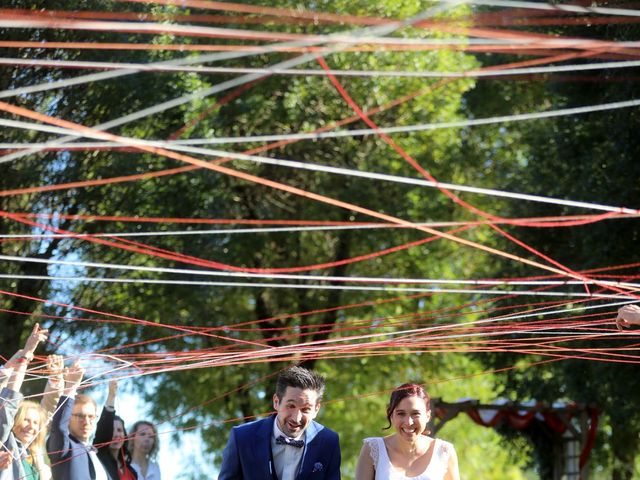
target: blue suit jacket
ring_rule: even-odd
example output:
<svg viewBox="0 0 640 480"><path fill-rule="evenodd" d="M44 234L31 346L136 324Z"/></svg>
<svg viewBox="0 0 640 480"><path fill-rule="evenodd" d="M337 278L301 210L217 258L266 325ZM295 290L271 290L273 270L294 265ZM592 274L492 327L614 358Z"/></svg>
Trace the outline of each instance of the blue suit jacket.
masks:
<svg viewBox="0 0 640 480"><path fill-rule="evenodd" d="M224 450L222 464L218 480L276 480L275 472L272 466L271 441L273 426L276 416L272 415L268 418L237 426L232 429L227 445ZM313 421L307 428L302 464L297 480L340 480L340 469L341 457L338 434L318 423Z"/></svg>
<svg viewBox="0 0 640 480"><path fill-rule="evenodd" d="M52 471L54 480L95 480L95 470L87 451L93 446L84 444L71 435L68 428L75 400L63 395L59 401L57 410L52 418L49 437L47 441L47 449L51 462Z"/></svg>

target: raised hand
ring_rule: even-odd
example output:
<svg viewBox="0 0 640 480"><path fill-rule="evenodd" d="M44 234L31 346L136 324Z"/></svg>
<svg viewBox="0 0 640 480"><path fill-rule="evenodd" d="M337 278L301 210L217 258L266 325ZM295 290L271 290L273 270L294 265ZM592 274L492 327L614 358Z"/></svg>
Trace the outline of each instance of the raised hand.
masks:
<svg viewBox="0 0 640 480"><path fill-rule="evenodd" d="M41 329L39 323L36 323L33 328L31 333L26 342L24 349L25 354L36 352L35 351L39 343L46 341L49 333L47 329Z"/></svg>
<svg viewBox="0 0 640 480"><path fill-rule="evenodd" d="M640 306L633 304L622 306L618 311L618 314L616 320L617 327L621 330L622 328L640 324Z"/></svg>
<svg viewBox="0 0 640 480"><path fill-rule="evenodd" d="M53 384L57 385L61 384L64 380L63 374L64 372L64 361L63 356L59 355L48 355L47 358L47 372L49 376L50 381Z"/></svg>
<svg viewBox="0 0 640 480"><path fill-rule="evenodd" d="M40 328L40 324L36 323L33 328L25 344L25 347L14 354L4 367L11 370L11 375L6 387L16 392L20 391L29 362L33 359L35 349L41 342L46 341L48 334L48 330Z"/></svg>
<svg viewBox="0 0 640 480"><path fill-rule="evenodd" d="M117 395L118 389L118 383L116 379L113 379L109 381L108 390L108 394L107 398L106 403L107 406L112 407L115 405L115 400Z"/></svg>
<svg viewBox="0 0 640 480"><path fill-rule="evenodd" d="M62 355L55 354L47 356L47 369L50 376L58 376L58 375L62 376L64 372L64 359Z"/></svg>
<svg viewBox="0 0 640 480"><path fill-rule="evenodd" d="M75 392L81 383L85 372L85 370L81 365L79 361L76 361L72 366L64 369L63 375L65 383L65 392L68 396L69 393L75 393Z"/></svg>

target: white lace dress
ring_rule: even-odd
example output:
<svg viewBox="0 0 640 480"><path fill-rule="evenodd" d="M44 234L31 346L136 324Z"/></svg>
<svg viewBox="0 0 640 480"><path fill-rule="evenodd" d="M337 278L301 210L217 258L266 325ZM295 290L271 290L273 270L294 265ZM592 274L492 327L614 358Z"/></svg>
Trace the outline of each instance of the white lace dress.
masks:
<svg viewBox="0 0 640 480"><path fill-rule="evenodd" d="M409 477L398 471L391 463L383 438L379 437L364 438L364 443L368 445L375 469L375 480L442 480L447 472L449 459L455 449L452 444L436 438L434 448L432 459L424 472L416 476Z"/></svg>

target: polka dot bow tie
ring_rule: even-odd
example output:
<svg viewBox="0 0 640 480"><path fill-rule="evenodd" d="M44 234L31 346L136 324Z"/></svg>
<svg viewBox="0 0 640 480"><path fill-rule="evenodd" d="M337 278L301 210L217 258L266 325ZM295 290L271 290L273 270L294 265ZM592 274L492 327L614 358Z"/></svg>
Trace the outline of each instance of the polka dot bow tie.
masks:
<svg viewBox="0 0 640 480"><path fill-rule="evenodd" d="M281 435L280 436L276 438L276 444L287 445L292 446L297 448L301 448L305 445L303 440L297 440Z"/></svg>

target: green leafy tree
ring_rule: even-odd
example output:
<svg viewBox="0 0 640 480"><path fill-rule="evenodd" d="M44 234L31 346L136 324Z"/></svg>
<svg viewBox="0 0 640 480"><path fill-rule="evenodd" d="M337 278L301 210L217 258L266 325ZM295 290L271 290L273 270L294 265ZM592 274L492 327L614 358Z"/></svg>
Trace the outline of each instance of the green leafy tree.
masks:
<svg viewBox="0 0 640 480"><path fill-rule="evenodd" d="M105 316L93 316L89 322L72 318L86 315L61 307L6 300L5 309L62 316L52 328L70 338L63 347L87 352L103 348L123 358L160 357L157 362L135 364L150 375L178 356L195 353L198 359L213 359L212 354L243 354L251 358L256 343L270 349L304 342L337 341L346 336L388 333L444 322L423 313L467 303L468 297L437 295L388 301L390 293L305 288L302 280L286 279L290 288L213 287L144 283L149 273L76 267L73 275L136 279L138 283L76 282L6 282L7 290L149 321L111 324ZM472 374L482 367L459 356L374 347L363 354L334 358L297 353L254 362L221 362L219 367L184 370L141 377L139 383L154 406L154 416L187 428L205 424L202 435L212 452L221 453L231 421L270 411L273 375L292 360L318 369L331 379L321 420L341 432L346 473L352 473L362 437L381 434L387 390L411 378L431 383L442 371ZM425 233L409 229L368 229L204 235L162 237L151 234L160 226L139 222L137 232L150 234L145 246L249 269L266 269L332 263L332 267L309 272L322 276L339 276L464 278L510 270L494 257L441 240L359 263L341 264L346 259L425 238ZM2 198L4 211L53 212L64 214L276 220L371 221L367 216L199 168L170 176L100 186ZM176 108L117 127L112 132L133 138L167 139L187 125L183 138L203 138L311 131L354 113L325 76L272 76L255 83L232 102L222 102L228 91L213 97L198 97ZM527 170L527 161L540 153L542 130L486 128L483 135L467 130L439 130L396 137L396 141L438 180L485 185L510 185L529 171L531 185L545 168ZM430 79L345 77L340 80L354 101L365 111L384 105L411 92L423 92L414 99L372 116L378 125L403 125L458 120L471 111L475 116L503 108L506 88L513 96L515 106L526 112L548 92L544 84L502 84L494 90L486 83L469 95L475 83L467 78L440 86ZM209 88L232 76L158 72L123 76L77 88L19 97L18 104L81 124L94 126L171 99ZM241 171L414 222L475 218L436 191L402 184L380 184L367 180L235 160L226 164ZM118 150L41 152L0 166L0 181L3 189L130 175L180 167L184 164L155 154ZM417 177L417 172L377 136L291 143L263 155L359 170ZM4 252L146 267L207 268L179 258L161 258L82 239L58 239L33 245L34 253L27 253L22 243L0 243ZM407 52L336 52L325 57L331 68L349 70L467 70L479 65L470 55L451 51ZM464 454L463 471L480 478L523 479L521 466L498 443L493 431L476 429L473 438L481 439L482 447L472 444L469 425L453 422L445 431ZM321 1L314 4L316 10L407 19L426 7L412 2ZM34 58L148 62L173 59L173 52L47 51L35 49L24 53ZM130 34L39 30L2 32L17 39L131 41ZM435 382L431 394L444 397L475 396L490 400L496 384L488 374L475 382ZM163 16L169 24L175 14L202 13L175 7L84 2L79 6L86 10L136 11ZM89 234L127 231L130 223L62 220L50 222L60 229ZM61 78L62 73L29 69L3 71L2 85L4 89ZM224 61L228 67L264 67L289 58L289 54L273 52ZM354 28L343 25L282 25L275 21L259 27L296 33L336 32ZM3 338L2 353L9 353L32 318L10 316L16 332ZM463 233L465 239L501 246L500 240L480 228ZM439 33L414 28L394 34L439 39ZM480 207L518 214L509 203L479 202ZM16 132L11 141L45 140L46 134ZM29 233L35 229L3 219L8 232ZM33 4L33 8L79 8L62 1ZM518 392L527 392L526 374L517 378ZM161 45L176 40L166 34L150 40ZM40 266L38 272L64 273L64 269ZM16 273L24 273L30 264L10 264ZM229 151L257 147L259 143L229 147ZM295 8L298 3L281 1L278 6ZM557 171L550 162L545 169L549 177ZM337 284L329 279L316 282L323 287ZM176 275L162 274L160 280L176 279ZM303 66L322 70L315 61ZM180 279L201 280L195 273ZM344 128L362 128L362 121ZM197 158L216 160L202 152ZM560 149L556 159L568 159ZM541 194L553 194L551 184ZM162 228L179 228L177 221ZM205 40L180 38L196 44ZM576 177L567 171L565 181Z"/></svg>
<svg viewBox="0 0 640 480"><path fill-rule="evenodd" d="M487 167L476 175L476 182L501 183L505 190L611 205L636 207L640 192L637 180L640 173L637 158L640 148L635 130L639 115L635 108L609 111L470 131L467 136L470 147L482 142L490 146L477 156L476 161ZM577 352L573 358L530 369L513 371L503 377L503 394L510 398L530 398L548 401L563 399L597 406L603 413L596 450L593 455L594 472L601 479L605 473L615 480L633 479L639 446L637 434L639 426L633 410L639 399L636 369L632 364L582 360ZM468 97L470 109L482 109L489 114L501 114L502 106L487 99L507 99L511 109L533 110L536 103L554 108L599 104L636 98L635 85L620 71L604 70L594 75L573 76L573 80L552 77L536 83L493 81L478 84ZM637 261L637 251L634 247L638 232L632 219L602 222L574 228L526 228L508 227L506 231L571 269L580 270L627 264ZM581 213L572 208L521 202L492 202L490 212L510 217L527 217ZM567 36L612 39L632 38L636 31L635 26L562 28L557 33ZM540 274L529 269L497 262L491 276L524 276ZM515 355L482 355L482 359L493 367L503 367L519 361ZM630 342L621 337L598 342L598 348L618 348L621 354L632 352ZM493 241L503 249L514 248L506 239L495 236ZM585 342L571 342L570 349L589 348L593 344ZM633 270L620 270L613 273L633 275ZM602 318L616 315L610 310L602 313Z"/></svg>

